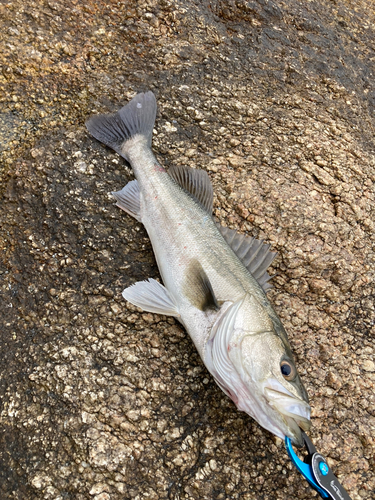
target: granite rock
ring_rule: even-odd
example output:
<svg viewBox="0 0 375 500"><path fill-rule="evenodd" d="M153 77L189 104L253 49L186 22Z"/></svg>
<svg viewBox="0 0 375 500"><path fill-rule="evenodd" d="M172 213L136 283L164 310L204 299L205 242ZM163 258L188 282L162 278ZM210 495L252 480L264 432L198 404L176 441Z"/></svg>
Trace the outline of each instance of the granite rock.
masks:
<svg viewBox="0 0 375 500"><path fill-rule="evenodd" d="M0 490L2 499L107 500L134 499L301 500L317 496L291 465L282 443L234 407L209 376L184 329L171 318L144 313L123 301L121 291L135 281L159 276L149 240L141 225L115 208L109 192L120 188L133 177L128 164L87 135L83 122L93 113L115 111L137 92L151 90L156 94L159 107L153 147L162 165L190 165L207 170L215 187L214 215L222 224L266 240L279 252L272 269L274 288L269 295L287 330L312 403L312 438L354 500L372 499L375 488L374 247L375 194L374 129L375 18L371 0L325 2L218 0L129 0L125 2L15 1L0 4L0 154L0 186L3 196L0 212L1 274L1 401Z"/></svg>

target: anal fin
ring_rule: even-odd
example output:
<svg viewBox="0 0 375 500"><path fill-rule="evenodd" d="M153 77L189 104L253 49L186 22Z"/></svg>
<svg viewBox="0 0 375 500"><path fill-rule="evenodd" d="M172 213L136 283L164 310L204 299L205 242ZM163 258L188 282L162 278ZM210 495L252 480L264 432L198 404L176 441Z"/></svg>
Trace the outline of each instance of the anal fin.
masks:
<svg viewBox="0 0 375 500"><path fill-rule="evenodd" d="M148 312L169 316L179 317L180 315L176 304L172 296L164 286L154 279L151 278L147 281L137 282L124 290L122 294L125 299L134 305Z"/></svg>
<svg viewBox="0 0 375 500"><path fill-rule="evenodd" d="M110 193L115 197L117 201L116 205L123 210L141 222L140 203L140 192L139 185L136 179L128 183L122 190L115 192Z"/></svg>

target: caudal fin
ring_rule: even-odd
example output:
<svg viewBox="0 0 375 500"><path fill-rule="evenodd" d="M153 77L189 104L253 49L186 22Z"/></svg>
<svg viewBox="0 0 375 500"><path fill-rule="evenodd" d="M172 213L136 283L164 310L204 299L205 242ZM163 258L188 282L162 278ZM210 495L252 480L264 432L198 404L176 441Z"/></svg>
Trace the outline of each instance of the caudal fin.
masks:
<svg viewBox="0 0 375 500"><path fill-rule="evenodd" d="M113 149L127 159L126 143L132 138L137 135L145 137L149 147L151 147L152 135L157 109L156 99L153 93L149 91L150 92L137 94L131 101L117 112L113 114L92 116L85 124L89 132L97 139Z"/></svg>

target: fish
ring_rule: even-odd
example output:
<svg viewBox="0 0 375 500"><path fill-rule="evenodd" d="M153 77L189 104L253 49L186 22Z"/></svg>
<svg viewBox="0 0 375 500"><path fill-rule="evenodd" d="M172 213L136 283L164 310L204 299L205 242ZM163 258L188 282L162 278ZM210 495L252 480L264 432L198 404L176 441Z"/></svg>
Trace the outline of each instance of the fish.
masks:
<svg viewBox="0 0 375 500"><path fill-rule="evenodd" d="M206 171L185 166L172 166L167 170L159 163L152 150L152 137L157 111L156 96L151 91L138 94L116 113L92 116L85 125L93 137L113 149L131 165L135 178L122 189L113 193L117 206L143 224L151 241L162 282L151 278L133 284L124 290L122 295L127 301L145 311L176 318L186 329L197 349L206 367L224 393L230 397L240 411L244 411L270 432L283 439L287 436L298 447L304 446L301 430L307 431L311 425L308 395L298 373L286 332L266 293L271 287L267 270L276 254L263 242L216 223L213 217L213 190L211 181Z"/></svg>

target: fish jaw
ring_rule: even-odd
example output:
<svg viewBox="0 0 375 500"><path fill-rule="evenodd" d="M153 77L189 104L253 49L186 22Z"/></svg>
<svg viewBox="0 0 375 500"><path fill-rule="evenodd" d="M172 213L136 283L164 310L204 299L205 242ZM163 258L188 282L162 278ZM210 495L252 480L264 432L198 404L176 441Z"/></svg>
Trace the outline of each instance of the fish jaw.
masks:
<svg viewBox="0 0 375 500"><path fill-rule="evenodd" d="M311 409L309 404L305 400L298 399L287 390L275 379L271 379L265 384L264 391L265 396L271 406L275 407L280 413L286 417L293 418L302 430L307 431L310 429L311 425L310 417Z"/></svg>
<svg viewBox="0 0 375 500"><path fill-rule="evenodd" d="M275 379L271 379L266 382L263 390L264 395L270 407L275 409L281 416L281 422L286 424L286 429L279 428L282 432L282 437L288 436L297 446L303 446L303 440L301 432L301 429L306 432L310 429L311 425L310 417L311 409L309 404L305 401L297 398L287 390Z"/></svg>

